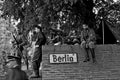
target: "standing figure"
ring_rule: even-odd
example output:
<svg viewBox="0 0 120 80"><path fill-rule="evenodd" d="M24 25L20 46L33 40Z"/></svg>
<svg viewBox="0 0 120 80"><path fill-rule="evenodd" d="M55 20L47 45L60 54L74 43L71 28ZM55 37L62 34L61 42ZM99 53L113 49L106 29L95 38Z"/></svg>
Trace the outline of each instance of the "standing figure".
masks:
<svg viewBox="0 0 120 80"><path fill-rule="evenodd" d="M84 62L90 61L89 53L89 49L90 50L92 57L93 63L96 62L95 55L95 51L94 50L95 46L96 38L94 30L88 27L88 25L84 24L83 25L83 30L81 32L81 47L85 49L86 53L85 51L85 58Z"/></svg>
<svg viewBox="0 0 120 80"><path fill-rule="evenodd" d="M23 54L24 46L27 45L27 40L23 34L19 31L18 30L18 34L16 36L14 35L13 34L14 40L13 44L15 49L14 50L14 56L21 58L20 59L20 63L19 63L21 66L21 61L23 57Z"/></svg>
<svg viewBox="0 0 120 80"><path fill-rule="evenodd" d="M32 60L33 74L29 77L32 78L39 78L40 77L39 72L40 65L42 61L42 42L44 38L41 27L36 25L34 26L35 28L33 32L32 39L31 43L32 41L34 43L33 47L34 45L33 50L34 48L34 53L32 55Z"/></svg>

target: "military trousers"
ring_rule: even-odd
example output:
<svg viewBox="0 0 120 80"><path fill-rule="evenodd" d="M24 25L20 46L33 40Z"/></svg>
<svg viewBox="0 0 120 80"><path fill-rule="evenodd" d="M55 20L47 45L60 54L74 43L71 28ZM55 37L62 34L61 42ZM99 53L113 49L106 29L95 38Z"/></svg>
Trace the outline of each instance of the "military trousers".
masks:
<svg viewBox="0 0 120 80"><path fill-rule="evenodd" d="M34 71L38 70L39 72L40 65L42 61L42 46L35 48L35 51L33 55L32 62L33 69Z"/></svg>

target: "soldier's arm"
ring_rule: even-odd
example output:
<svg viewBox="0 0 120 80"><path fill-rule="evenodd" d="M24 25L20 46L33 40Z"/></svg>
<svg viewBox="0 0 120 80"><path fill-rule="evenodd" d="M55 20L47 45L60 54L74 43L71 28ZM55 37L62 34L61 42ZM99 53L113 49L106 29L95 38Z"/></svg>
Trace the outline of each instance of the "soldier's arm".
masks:
<svg viewBox="0 0 120 80"><path fill-rule="evenodd" d="M96 35L93 29L91 29L91 32L90 30L88 41L95 41L96 39Z"/></svg>
<svg viewBox="0 0 120 80"><path fill-rule="evenodd" d="M26 36L22 36L21 39L22 39L22 43L20 43L20 46L24 46L28 44L28 42L26 38L24 37Z"/></svg>
<svg viewBox="0 0 120 80"><path fill-rule="evenodd" d="M43 39L43 37L42 32L39 32L37 36L37 38L36 45L40 45Z"/></svg>
<svg viewBox="0 0 120 80"><path fill-rule="evenodd" d="M84 41L85 41L83 37L83 31L82 31L80 36L81 36L80 40L81 38L81 42Z"/></svg>

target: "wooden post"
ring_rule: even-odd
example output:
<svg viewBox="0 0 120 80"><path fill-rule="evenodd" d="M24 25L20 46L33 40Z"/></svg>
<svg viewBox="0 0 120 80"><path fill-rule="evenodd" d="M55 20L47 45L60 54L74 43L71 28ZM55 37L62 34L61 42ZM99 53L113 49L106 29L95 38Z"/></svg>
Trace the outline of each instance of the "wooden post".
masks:
<svg viewBox="0 0 120 80"><path fill-rule="evenodd" d="M104 33L105 35L104 30L104 21L102 19L102 27L103 37L103 46L105 41L104 40L105 40Z"/></svg>

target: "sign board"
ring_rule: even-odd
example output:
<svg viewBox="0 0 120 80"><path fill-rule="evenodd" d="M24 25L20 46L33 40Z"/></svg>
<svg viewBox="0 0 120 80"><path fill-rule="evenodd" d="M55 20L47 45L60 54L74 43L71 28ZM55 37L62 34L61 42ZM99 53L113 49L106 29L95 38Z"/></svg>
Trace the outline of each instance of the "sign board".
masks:
<svg viewBox="0 0 120 80"><path fill-rule="evenodd" d="M77 62L77 54L75 53L67 53L69 54L63 53L64 54L60 53L62 54L50 54L50 63L73 63Z"/></svg>

